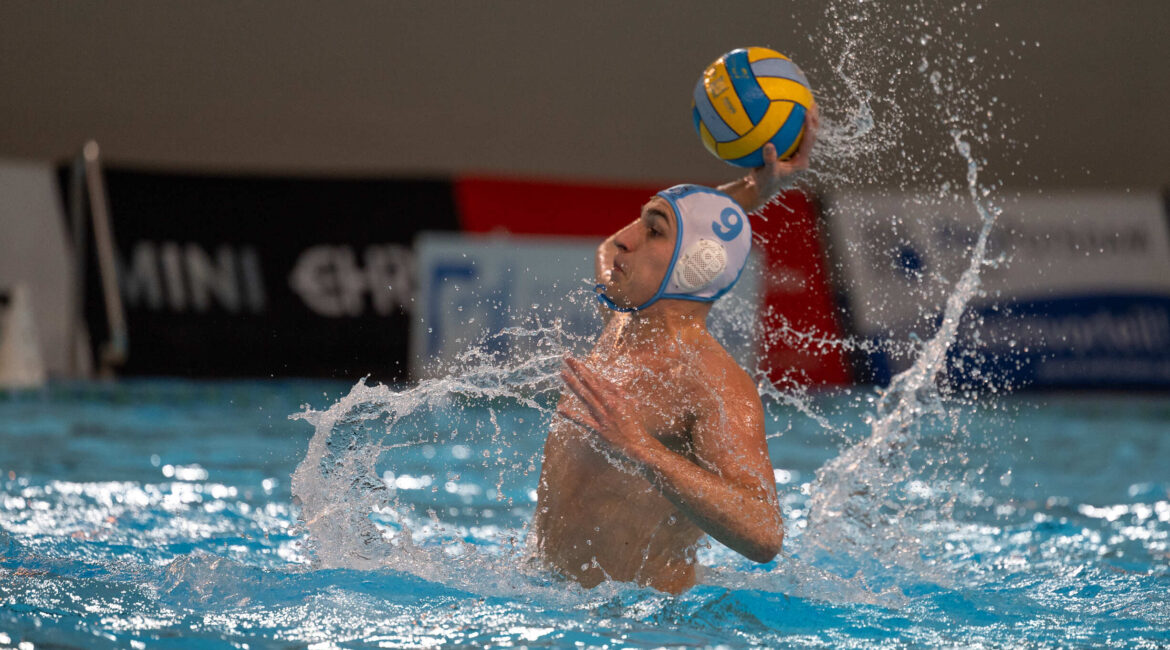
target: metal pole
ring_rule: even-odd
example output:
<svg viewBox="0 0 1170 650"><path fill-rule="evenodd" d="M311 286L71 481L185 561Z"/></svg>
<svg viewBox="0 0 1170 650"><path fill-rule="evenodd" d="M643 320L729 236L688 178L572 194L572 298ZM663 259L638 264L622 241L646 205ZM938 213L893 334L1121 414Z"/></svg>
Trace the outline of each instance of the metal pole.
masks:
<svg viewBox="0 0 1170 650"><path fill-rule="evenodd" d="M87 226L84 215L85 202L84 198L85 164L83 155L79 151L70 168L69 214L72 237L73 264L69 322L68 358L71 378L84 379L89 377L92 368L89 362L88 337L84 312L84 304L87 258Z"/></svg>
<svg viewBox="0 0 1170 650"><path fill-rule="evenodd" d="M99 271L109 330L109 340L102 345L100 354L101 376L112 377L114 368L125 363L128 351L128 338L124 311L118 277L116 246L113 235L108 202L100 166L100 150L98 144L92 140L83 145L82 154L92 218Z"/></svg>

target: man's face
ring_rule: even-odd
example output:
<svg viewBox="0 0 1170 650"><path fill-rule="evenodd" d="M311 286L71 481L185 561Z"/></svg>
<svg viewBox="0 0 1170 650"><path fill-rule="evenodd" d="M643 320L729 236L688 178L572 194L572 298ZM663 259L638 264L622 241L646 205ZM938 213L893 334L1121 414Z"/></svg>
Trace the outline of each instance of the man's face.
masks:
<svg viewBox="0 0 1170 650"><path fill-rule="evenodd" d="M677 225L676 216L669 203L660 197L655 196L643 206L640 217L618 232L614 241L618 249L605 293L620 307L636 307L651 299L661 285L673 255L677 236Z"/></svg>

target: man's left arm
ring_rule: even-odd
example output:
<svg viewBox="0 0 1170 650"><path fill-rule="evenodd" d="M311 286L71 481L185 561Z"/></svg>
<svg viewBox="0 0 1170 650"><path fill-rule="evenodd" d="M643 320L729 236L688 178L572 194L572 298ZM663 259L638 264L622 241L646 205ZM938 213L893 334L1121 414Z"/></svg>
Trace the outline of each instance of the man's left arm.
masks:
<svg viewBox="0 0 1170 650"><path fill-rule="evenodd" d="M763 428L763 410L754 390L740 391L717 407L705 408L694 428L693 442L700 465L672 451L642 428L635 413L636 405L623 390L599 376L579 361L570 358L562 375L570 388L586 406L586 413L561 410L563 416L593 431L628 459L682 512L709 535L753 561L768 562L780 551L783 538L782 520Z"/></svg>

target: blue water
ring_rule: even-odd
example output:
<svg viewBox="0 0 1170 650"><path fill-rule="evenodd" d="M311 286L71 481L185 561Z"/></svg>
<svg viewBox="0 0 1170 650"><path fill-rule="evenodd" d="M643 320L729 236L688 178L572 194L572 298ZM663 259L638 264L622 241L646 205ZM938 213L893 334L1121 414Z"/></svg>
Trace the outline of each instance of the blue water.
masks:
<svg viewBox="0 0 1170 650"><path fill-rule="evenodd" d="M388 417L375 408L326 435L330 459L378 446L370 471L321 470L348 478L346 486L318 496L344 514L316 512L317 524L299 523L289 477L309 454L315 427L287 415L307 410L321 414L351 393L349 384L319 382L215 383L129 381L112 384L56 385L42 392L0 395L0 647L301 647L416 647L437 645L874 647L879 646L1092 646L1165 647L1170 642L1170 404L1163 396L1023 395L965 404L948 401L945 411L922 417L916 444L897 459L910 473L874 499L871 514L820 527L808 515L817 471L848 445L869 435L874 393L869 388L769 405L771 452L786 519L786 550L769 565L754 565L716 544L703 551L703 583L679 598L620 583L588 591L558 581L525 562L524 543L543 439L544 396L487 399L455 394L442 404L415 411L385 428ZM360 405L405 399L385 389L355 386L349 400ZM372 521L377 539L349 539L344 525ZM381 503L373 515L348 512Z"/></svg>

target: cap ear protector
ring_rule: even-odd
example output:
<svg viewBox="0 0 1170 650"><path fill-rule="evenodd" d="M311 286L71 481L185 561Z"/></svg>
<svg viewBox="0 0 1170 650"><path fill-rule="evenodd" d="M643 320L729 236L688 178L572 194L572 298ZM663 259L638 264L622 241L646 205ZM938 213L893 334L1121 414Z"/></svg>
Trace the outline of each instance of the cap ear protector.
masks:
<svg viewBox="0 0 1170 650"><path fill-rule="evenodd" d="M751 229L746 215L733 199L720 191L698 185L678 185L656 194L671 205L676 217L677 234L673 255L659 289L651 299L639 306L630 308L620 307L605 295L605 285L595 286L599 302L614 310L626 312L644 309L662 298L712 302L730 290L738 280L746 263L751 245Z"/></svg>
<svg viewBox="0 0 1170 650"><path fill-rule="evenodd" d="M727 255L722 246L709 239L700 239L690 245L680 256L674 272L673 282L681 289L688 292L698 291L706 287L720 275L727 267Z"/></svg>

